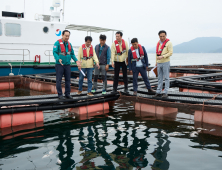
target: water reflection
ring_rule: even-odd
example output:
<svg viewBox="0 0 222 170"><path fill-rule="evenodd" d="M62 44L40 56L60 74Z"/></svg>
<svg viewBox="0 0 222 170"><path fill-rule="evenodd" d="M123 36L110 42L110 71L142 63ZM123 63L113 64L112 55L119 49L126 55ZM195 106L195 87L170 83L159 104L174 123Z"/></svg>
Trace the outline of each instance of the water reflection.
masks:
<svg viewBox="0 0 222 170"><path fill-rule="evenodd" d="M35 164L36 168L47 169L62 169L60 170L75 169L79 170L88 169L92 170L96 169L111 170L156 169L160 170L175 169L174 160L169 158L169 154L174 156L176 152L172 152L172 148L176 148L177 153L184 149L199 149L200 152L203 148L211 151L220 158L222 149L221 137L212 137L204 131L195 137L190 137L189 133L196 130L200 125L196 123L194 125L193 117L185 113L180 113L181 108L178 109L178 112L172 112L176 109L170 109L167 111L159 107L165 114L160 114L160 111L152 113L152 107L149 105L149 112L133 111L134 104L123 101L118 101L118 105L113 106L111 109L115 113L118 109L118 114L108 113L91 116L90 114L84 119L73 114L66 117L67 111L57 112L44 112L46 118L43 126L24 130L29 133L14 132L7 134L3 134L0 138L1 145L0 146L0 168L7 169L15 168L15 166L22 167L21 163L31 167L30 165L25 162L27 155L34 155L28 158ZM48 153L52 150L50 158L43 158L42 153ZM219 161L215 159L211 163L217 166ZM188 153L184 153L184 158L192 156ZM179 134L174 136L169 135L176 132ZM9 139L7 136L12 136L12 133L14 137ZM205 152L201 156L205 154L208 158L210 157ZM182 159L179 161L185 166ZM14 164L9 163L13 160ZM212 130L216 127L210 127Z"/></svg>

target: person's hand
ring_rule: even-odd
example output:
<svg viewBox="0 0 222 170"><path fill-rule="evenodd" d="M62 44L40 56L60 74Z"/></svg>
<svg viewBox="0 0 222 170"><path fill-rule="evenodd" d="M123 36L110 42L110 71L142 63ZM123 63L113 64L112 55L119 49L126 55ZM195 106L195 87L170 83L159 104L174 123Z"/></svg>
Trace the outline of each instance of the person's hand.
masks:
<svg viewBox="0 0 222 170"><path fill-rule="evenodd" d="M81 70L81 66L78 67L79 71Z"/></svg>
<svg viewBox="0 0 222 170"><path fill-rule="evenodd" d="M60 64L63 65L62 63L62 59L59 59Z"/></svg>
<svg viewBox="0 0 222 170"><path fill-rule="evenodd" d="M114 67L114 62L112 62L112 66L114 69L115 65Z"/></svg>
<svg viewBox="0 0 222 170"><path fill-rule="evenodd" d="M132 73L132 70L130 70L130 73Z"/></svg>
<svg viewBox="0 0 222 170"><path fill-rule="evenodd" d="M107 72L109 69L109 64L107 64L105 69L106 69Z"/></svg>
<svg viewBox="0 0 222 170"><path fill-rule="evenodd" d="M164 57L162 56L158 56L157 59L160 60Z"/></svg>
<svg viewBox="0 0 222 170"><path fill-rule="evenodd" d="M100 69L99 63L95 64L97 65L98 69Z"/></svg>
<svg viewBox="0 0 222 170"><path fill-rule="evenodd" d="M157 63L154 65L157 66Z"/></svg>
<svg viewBox="0 0 222 170"><path fill-rule="evenodd" d="M81 65L81 61L76 61L77 66L80 67Z"/></svg>

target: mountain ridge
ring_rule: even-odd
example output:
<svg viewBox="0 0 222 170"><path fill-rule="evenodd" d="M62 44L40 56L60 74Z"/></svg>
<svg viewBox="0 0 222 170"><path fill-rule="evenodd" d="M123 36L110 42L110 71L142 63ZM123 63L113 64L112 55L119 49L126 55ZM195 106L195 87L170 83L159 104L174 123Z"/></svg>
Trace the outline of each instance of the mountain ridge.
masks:
<svg viewBox="0 0 222 170"><path fill-rule="evenodd" d="M197 38L196 38L187 42L184 42L180 44L174 46L173 48L174 53L222 53L222 38L220 37L199 37ZM155 53L155 48L150 48L152 49L147 49L148 53Z"/></svg>

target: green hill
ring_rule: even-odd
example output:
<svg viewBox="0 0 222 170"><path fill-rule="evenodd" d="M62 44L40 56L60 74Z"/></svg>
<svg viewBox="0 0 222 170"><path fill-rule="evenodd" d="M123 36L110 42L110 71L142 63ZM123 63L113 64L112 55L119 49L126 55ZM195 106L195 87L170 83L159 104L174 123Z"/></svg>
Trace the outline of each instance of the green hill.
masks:
<svg viewBox="0 0 222 170"><path fill-rule="evenodd" d="M222 38L220 37L201 37L194 39L190 41L182 43L178 45L175 45L173 49L174 49L174 53L222 53ZM155 48L153 48L148 50L149 53L155 53ZM173 44L173 41L172 42Z"/></svg>

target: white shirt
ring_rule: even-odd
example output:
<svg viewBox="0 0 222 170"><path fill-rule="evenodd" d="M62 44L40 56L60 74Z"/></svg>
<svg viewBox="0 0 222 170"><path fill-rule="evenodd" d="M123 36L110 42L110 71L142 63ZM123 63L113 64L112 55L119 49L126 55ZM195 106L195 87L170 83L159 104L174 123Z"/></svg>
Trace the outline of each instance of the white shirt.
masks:
<svg viewBox="0 0 222 170"><path fill-rule="evenodd" d="M136 61L136 67L143 67L143 63L142 63L141 59L138 61ZM139 49L138 47L137 49L135 49L137 56L137 58L140 58Z"/></svg>

